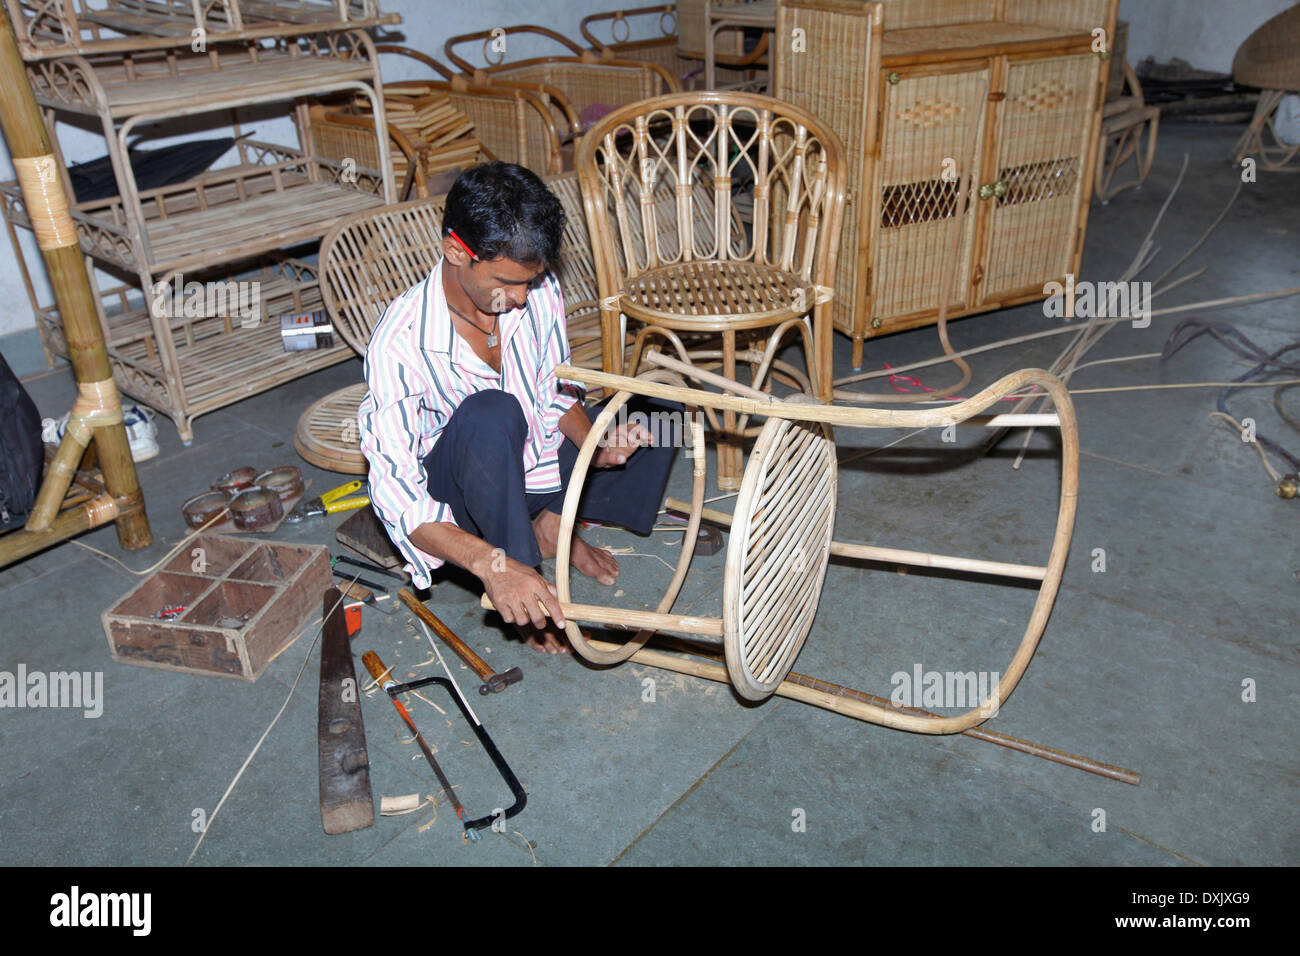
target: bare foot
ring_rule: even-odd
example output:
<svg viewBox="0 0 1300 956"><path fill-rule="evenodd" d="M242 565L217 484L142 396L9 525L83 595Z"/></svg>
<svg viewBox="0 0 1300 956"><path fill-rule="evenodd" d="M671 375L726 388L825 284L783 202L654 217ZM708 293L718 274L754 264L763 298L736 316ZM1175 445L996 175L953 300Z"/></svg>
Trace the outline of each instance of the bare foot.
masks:
<svg viewBox="0 0 1300 956"><path fill-rule="evenodd" d="M578 571L611 587L616 581L619 571L617 560L606 550L593 547L585 542L575 533L572 538L570 562ZM543 558L555 557L561 519L555 512L543 509L533 521L534 530Z"/></svg>
<svg viewBox="0 0 1300 956"><path fill-rule="evenodd" d="M595 548L583 541L574 534L571 550L571 563L576 569L608 586L615 584L619 570L618 562L607 550Z"/></svg>
<svg viewBox="0 0 1300 956"><path fill-rule="evenodd" d="M557 628L553 625L548 624L547 628L539 629L532 626L522 626L516 625L516 629L526 644L535 650L550 654L570 654L571 648L567 638L562 629Z"/></svg>

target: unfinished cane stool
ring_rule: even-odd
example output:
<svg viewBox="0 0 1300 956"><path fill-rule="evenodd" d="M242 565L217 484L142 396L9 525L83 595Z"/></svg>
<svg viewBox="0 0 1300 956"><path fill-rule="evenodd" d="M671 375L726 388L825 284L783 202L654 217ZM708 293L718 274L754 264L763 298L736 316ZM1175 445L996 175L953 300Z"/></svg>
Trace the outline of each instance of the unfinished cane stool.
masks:
<svg viewBox="0 0 1300 956"><path fill-rule="evenodd" d="M798 698L869 722L929 734L959 733L992 716L1019 682L1044 632L1061 580L1074 526L1078 479L1078 432L1069 393L1058 377L1040 369L1026 369L1008 375L963 402L937 408L897 409L827 406L800 395L783 401L652 350L646 358L655 368L638 379L562 366L556 374L615 392L580 449L565 496L556 557L556 588L572 648L592 663L613 664L632 659L719 680L717 665L642 650L658 630L722 644L727 678L740 696L756 702L785 689L795 660L810 633L831 556L987 574L1041 582L1028 624L1000 681L977 706L960 715L944 717L911 713L867 701L868 694L843 695L822 690ZM863 428L905 428L977 425L994 428L1048 425L1060 429L1062 453L1060 499L1047 563L1040 566L918 552L833 541L837 479L832 424ZM705 460L702 451L703 428L696 417L690 430L694 465L692 501L680 507L689 515L682 550L669 586L654 612L571 603L569 559L578 506L589 467L605 430L633 394L669 399L693 408L724 408L767 417L747 464L732 517L704 510ZM699 525L703 519L731 524L722 579L722 618L672 614L671 610L687 574ZM1032 386L1042 390L1053 402L1054 413L981 415L1004 397ZM577 621L640 630L623 645L587 639L578 626ZM722 394L668 383L690 377L737 394ZM838 686L813 680L802 688Z"/></svg>
<svg viewBox="0 0 1300 956"><path fill-rule="evenodd" d="M576 159L599 280L605 372L622 373L626 317L641 323L632 348L631 373L650 339L661 339L686 362L708 362L734 381L738 361L750 364L750 385L765 388L775 370L824 402L831 400L831 287L844 201L845 154L837 136L810 114L776 99L749 94L707 91L669 95L635 103L609 114L580 141ZM744 439L758 434L742 413L705 406L710 426L718 441L718 486L725 491L740 488ZM787 338L797 334L805 354L807 375L775 358ZM689 350L682 337L700 333L720 334L721 349ZM734 191L752 185L752 214L733 215L740 203ZM702 196L707 197L713 229L699 229Z"/></svg>

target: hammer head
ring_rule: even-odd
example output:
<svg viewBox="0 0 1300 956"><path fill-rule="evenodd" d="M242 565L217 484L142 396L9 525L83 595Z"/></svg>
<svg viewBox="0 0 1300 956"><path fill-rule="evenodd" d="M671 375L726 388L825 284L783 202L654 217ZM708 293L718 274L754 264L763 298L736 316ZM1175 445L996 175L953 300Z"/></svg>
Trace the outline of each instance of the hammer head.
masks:
<svg viewBox="0 0 1300 956"><path fill-rule="evenodd" d="M500 692L510 685L521 681L523 677L520 667L515 667L505 672L491 675L479 689L480 695L485 695Z"/></svg>

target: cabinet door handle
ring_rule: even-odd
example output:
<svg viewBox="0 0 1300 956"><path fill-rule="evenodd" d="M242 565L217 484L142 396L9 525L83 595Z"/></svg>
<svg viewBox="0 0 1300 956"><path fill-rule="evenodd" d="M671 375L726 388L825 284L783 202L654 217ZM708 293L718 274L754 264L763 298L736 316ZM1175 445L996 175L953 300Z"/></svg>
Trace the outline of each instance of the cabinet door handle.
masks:
<svg viewBox="0 0 1300 956"><path fill-rule="evenodd" d="M992 190L993 195L1000 198L1006 195L1009 190L1009 183L1005 180L1000 180L993 185Z"/></svg>
<svg viewBox="0 0 1300 956"><path fill-rule="evenodd" d="M900 75L896 70L888 74L887 79L888 83L892 85L897 85L901 79Z"/></svg>
<svg viewBox="0 0 1300 956"><path fill-rule="evenodd" d="M986 183L981 185L978 190L978 198L981 200L987 200L993 197L995 185Z"/></svg>

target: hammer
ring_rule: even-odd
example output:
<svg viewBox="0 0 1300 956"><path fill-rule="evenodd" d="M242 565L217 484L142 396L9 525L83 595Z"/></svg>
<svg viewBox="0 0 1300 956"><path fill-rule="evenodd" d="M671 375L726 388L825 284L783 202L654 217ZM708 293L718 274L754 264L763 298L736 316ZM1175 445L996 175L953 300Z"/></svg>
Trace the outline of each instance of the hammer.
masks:
<svg viewBox="0 0 1300 956"><path fill-rule="evenodd" d="M523 676L520 668L515 667L503 673L495 673L478 654L456 635L438 618L408 589L402 588L397 596L419 617L435 631L438 635L484 682L479 689L480 694L485 695L502 691L511 684L521 681Z"/></svg>

